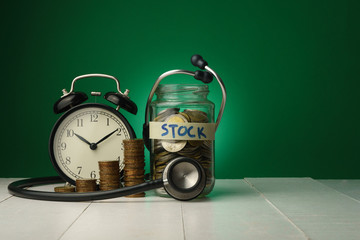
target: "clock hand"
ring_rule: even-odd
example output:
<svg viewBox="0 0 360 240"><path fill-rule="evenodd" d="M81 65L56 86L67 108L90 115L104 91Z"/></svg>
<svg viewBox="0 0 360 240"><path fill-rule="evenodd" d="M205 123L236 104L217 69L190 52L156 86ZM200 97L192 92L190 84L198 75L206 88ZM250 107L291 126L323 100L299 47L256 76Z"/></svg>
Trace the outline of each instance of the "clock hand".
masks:
<svg viewBox="0 0 360 240"><path fill-rule="evenodd" d="M90 147L91 143L81 136L75 133L74 133L80 140L86 143L87 143Z"/></svg>
<svg viewBox="0 0 360 240"><path fill-rule="evenodd" d="M101 139L97 142L95 143L96 145L100 143L108 138L117 131L119 130L117 129L113 131Z"/></svg>
<svg viewBox="0 0 360 240"><path fill-rule="evenodd" d="M89 145L91 150L95 150L97 148L97 144L95 143L91 143L81 136L75 133L74 133L78 138Z"/></svg>

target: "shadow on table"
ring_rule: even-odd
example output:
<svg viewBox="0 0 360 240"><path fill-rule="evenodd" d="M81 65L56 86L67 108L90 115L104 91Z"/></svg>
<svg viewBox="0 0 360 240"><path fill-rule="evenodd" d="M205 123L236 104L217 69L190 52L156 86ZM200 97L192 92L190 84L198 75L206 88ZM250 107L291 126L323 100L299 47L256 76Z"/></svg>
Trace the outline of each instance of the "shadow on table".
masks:
<svg viewBox="0 0 360 240"><path fill-rule="evenodd" d="M229 199L241 197L244 197L248 195L254 195L254 191L250 188L248 186L239 184L240 185L216 185L215 183L215 186L212 192L207 195L207 196L193 200L192 201L200 202L204 202L217 200L224 199Z"/></svg>

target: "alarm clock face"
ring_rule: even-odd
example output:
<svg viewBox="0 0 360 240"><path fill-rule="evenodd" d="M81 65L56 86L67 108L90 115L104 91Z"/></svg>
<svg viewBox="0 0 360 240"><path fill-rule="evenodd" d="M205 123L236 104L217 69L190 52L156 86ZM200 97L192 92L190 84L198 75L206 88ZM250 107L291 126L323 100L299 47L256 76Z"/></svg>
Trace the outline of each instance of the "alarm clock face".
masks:
<svg viewBox="0 0 360 240"><path fill-rule="evenodd" d="M59 174L67 181L75 185L76 178L88 178L99 179L99 172L98 161L111 160L119 160L121 170L123 167L123 140L135 138L135 133L124 116L114 109L106 105L100 104L82 104L71 109L63 115L60 118L56 123L51 133L49 145L49 150L52 163Z"/></svg>

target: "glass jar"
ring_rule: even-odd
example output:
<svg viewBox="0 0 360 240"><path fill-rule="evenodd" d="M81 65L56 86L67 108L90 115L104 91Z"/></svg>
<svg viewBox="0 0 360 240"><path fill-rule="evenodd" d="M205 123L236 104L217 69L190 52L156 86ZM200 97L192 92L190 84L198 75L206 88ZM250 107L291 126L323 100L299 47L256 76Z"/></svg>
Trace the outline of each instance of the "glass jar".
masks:
<svg viewBox="0 0 360 240"><path fill-rule="evenodd" d="M209 92L208 85L200 84L160 84L155 92L157 99L150 104L150 167L151 177L153 180L162 178L162 173L166 165L169 161L178 157L188 157L197 160L204 168L206 175L206 186L201 196L205 196L211 192L215 184L214 167L214 136L215 132L214 113L214 104L206 98ZM161 196L167 196L164 188L156 189L156 193Z"/></svg>

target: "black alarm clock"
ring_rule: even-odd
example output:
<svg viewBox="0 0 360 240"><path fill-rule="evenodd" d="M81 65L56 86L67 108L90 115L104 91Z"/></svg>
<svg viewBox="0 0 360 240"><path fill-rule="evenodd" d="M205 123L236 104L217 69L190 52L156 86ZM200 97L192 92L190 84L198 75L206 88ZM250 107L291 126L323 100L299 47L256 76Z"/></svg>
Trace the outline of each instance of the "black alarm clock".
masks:
<svg viewBox="0 0 360 240"><path fill-rule="evenodd" d="M121 92L119 82L115 77L103 74L89 74L76 77L72 82L70 91L63 90L63 95L54 105L55 114L64 113L57 121L52 129L49 141L49 153L52 164L60 176L66 181L74 185L77 179L99 179L99 172L98 161L119 160L121 170L124 165L123 158L123 140L136 138L135 132L127 120L118 110L121 108L133 114L137 114L137 106L128 96L129 91ZM98 103L84 103L88 98L86 94L82 92L74 92L74 83L81 78L100 77L114 79L117 85L117 92L109 92L104 95L104 98L118 107L114 108L107 105Z"/></svg>

